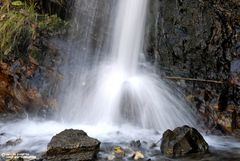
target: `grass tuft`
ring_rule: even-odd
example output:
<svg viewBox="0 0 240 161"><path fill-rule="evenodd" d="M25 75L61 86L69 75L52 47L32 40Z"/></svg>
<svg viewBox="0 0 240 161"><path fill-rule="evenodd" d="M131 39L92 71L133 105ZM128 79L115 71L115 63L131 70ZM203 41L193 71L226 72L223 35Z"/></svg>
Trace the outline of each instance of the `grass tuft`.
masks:
<svg viewBox="0 0 240 161"><path fill-rule="evenodd" d="M19 3L13 3L9 0L5 0L0 7L0 58L1 60L12 54L19 55L26 55L28 51L28 46L35 40L39 33L43 33L47 34L51 36L58 32L62 27L67 24L55 15L40 15L33 9L35 8L34 3L26 3L24 2L20 5L13 5L16 4L21 4Z"/></svg>

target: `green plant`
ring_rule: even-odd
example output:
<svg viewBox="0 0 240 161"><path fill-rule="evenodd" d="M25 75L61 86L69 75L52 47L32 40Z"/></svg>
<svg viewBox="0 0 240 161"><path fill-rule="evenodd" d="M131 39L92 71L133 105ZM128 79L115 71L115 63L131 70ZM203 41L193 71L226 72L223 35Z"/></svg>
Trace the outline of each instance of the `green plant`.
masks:
<svg viewBox="0 0 240 161"><path fill-rule="evenodd" d="M34 19L35 15L33 7L27 7L27 9L25 5L25 7L18 10L13 9L9 10L4 7L1 8L0 17L1 17L0 22L0 35L1 39L0 46L0 54L1 58L2 58L10 53L15 49L19 48L20 46L25 44L27 40L31 39L32 31L32 27L30 26L34 23Z"/></svg>
<svg viewBox="0 0 240 161"><path fill-rule="evenodd" d="M49 16L47 15L40 15L34 10L35 6L35 2L29 3L19 1L15 1L5 0L3 4L0 9L0 39L1 37L0 46L0 59L4 59L6 57L11 54L18 54L26 55L27 50L29 45L33 42L40 33L45 33L51 36L58 32L62 27L67 24L58 17L54 15Z"/></svg>
<svg viewBox="0 0 240 161"><path fill-rule="evenodd" d="M14 1L13 1L10 3L14 6L23 6L24 4L22 1L18 0Z"/></svg>

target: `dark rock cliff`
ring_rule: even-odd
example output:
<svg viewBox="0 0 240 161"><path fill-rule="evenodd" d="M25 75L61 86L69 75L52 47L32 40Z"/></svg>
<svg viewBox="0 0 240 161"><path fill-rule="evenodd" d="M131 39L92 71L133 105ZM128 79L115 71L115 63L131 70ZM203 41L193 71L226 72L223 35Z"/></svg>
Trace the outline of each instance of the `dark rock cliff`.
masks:
<svg viewBox="0 0 240 161"><path fill-rule="evenodd" d="M213 0L209 1L199 0L195 1L185 0L159 0L158 2L154 1L159 5L157 19L157 32L154 33L154 43L150 49L148 50L153 51L155 60L163 67L169 68L175 72L179 71L183 75L196 78L217 79L227 79L230 69L230 62L235 58L239 57L240 54L237 48L239 44L239 31L240 1L215 1Z"/></svg>
<svg viewBox="0 0 240 161"><path fill-rule="evenodd" d="M219 124L219 117L222 117L222 112L220 115L217 111L231 111L228 119L224 117L224 127L233 125L236 120L235 114L239 109L239 101L237 101L239 96L239 73L238 64L240 56L240 50L239 46L240 42L240 1L236 0L231 0L227 1L221 0L198 0L194 1L188 0L153 0L151 3L151 10L149 18L149 22L154 25L153 30L148 31L150 36L148 38L150 41L147 48L148 56L161 70L165 71L165 75L169 76L196 79L188 81L179 79L178 83L184 86L183 90L187 91L187 95L192 98L195 105L197 106L198 110L202 110L205 115L212 115L211 124ZM209 83L195 80L207 80L220 81L216 83ZM216 106L210 109L209 105ZM154 23L151 16L155 17ZM230 104L234 106L229 108ZM227 119L229 123L225 123ZM217 117L214 116L216 113Z"/></svg>

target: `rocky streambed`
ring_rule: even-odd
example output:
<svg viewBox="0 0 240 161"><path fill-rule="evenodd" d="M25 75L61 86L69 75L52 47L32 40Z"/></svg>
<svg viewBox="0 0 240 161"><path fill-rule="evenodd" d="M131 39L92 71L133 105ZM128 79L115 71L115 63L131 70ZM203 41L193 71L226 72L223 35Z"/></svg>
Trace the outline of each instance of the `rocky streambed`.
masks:
<svg viewBox="0 0 240 161"><path fill-rule="evenodd" d="M206 152L192 153L187 152L186 155L174 156L168 156L164 155L160 148L162 141L163 132L138 128L128 125L124 125L121 127L116 127L108 125L98 125L94 126L80 125L71 125L64 123L60 123L53 121L24 120L15 122L0 124L0 139L1 147L0 149L2 160L14 160L14 154L18 155L26 160L38 161L46 159L53 160L54 156L61 156L68 157L72 155L73 157L80 156L76 154L80 150L84 157L90 157L94 156L98 161L117 160L145 160L168 161L172 160L181 161L238 161L240 157L240 140L235 138L224 136L220 136L206 135L202 132L204 138L209 146ZM175 151L178 152L177 147L184 145L183 149L189 149L184 139L180 139L180 142L173 141L175 145L173 146ZM64 130L70 128L77 129L82 129L88 133L86 134L85 132L78 130L75 135L73 130ZM49 150L54 147L56 149L48 153L51 157L50 158L46 157L47 146ZM59 139L64 141L64 143L60 143ZM63 147L62 151L58 146ZM171 141L169 145L174 145ZM62 138L60 134L64 134ZM55 135L55 139L51 138ZM180 150L179 154L183 154Z"/></svg>

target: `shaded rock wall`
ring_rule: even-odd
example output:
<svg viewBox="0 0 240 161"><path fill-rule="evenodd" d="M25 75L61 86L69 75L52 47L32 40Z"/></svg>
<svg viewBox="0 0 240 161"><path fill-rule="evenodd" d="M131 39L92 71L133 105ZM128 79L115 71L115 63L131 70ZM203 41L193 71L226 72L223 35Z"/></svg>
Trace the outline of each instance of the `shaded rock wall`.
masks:
<svg viewBox="0 0 240 161"><path fill-rule="evenodd" d="M194 81L177 81L193 101L195 106L207 116L211 115L214 119L208 120L214 124L218 124L219 120L223 113L218 113L218 111L227 111L229 104L234 105L229 115L231 125L232 117L232 112L239 109L239 103L235 97L239 96L239 82L239 75L235 73L234 78L232 78L233 72L237 72L233 68L237 69L238 64L232 65L234 61L239 60L240 54L239 44L240 38L240 1L236 0L225 1L223 0L198 0L194 1L188 0L152 0L153 6L158 6L158 12L154 11L156 20L152 24L157 25L154 32L150 32L149 40L152 42L148 44L147 51L148 55L167 76L172 76L201 79L206 80L219 80L223 82L219 84ZM148 21L152 21L150 17Z"/></svg>
<svg viewBox="0 0 240 161"><path fill-rule="evenodd" d="M170 68L173 74L179 72L183 75L196 78L217 79L226 79L230 70L230 62L232 60L240 55L239 51L237 51L237 46L239 39L239 30L240 2L236 1L207 1L175 0L160 0L157 2L159 5L159 12L157 17L158 29L157 35L155 35L155 41L154 48L150 49L154 52L154 57L161 67Z"/></svg>
<svg viewBox="0 0 240 161"><path fill-rule="evenodd" d="M4 62L0 62L0 112L9 113L27 113L47 117L47 110L55 106L56 102L55 97L55 91L57 87L57 83L60 79L60 74L55 68L58 57L58 49L50 45L53 45L48 41L43 43L41 47L38 46L39 53L45 55L43 59L43 63L39 64L34 58L30 56L28 60L18 59L12 59L12 61Z"/></svg>

